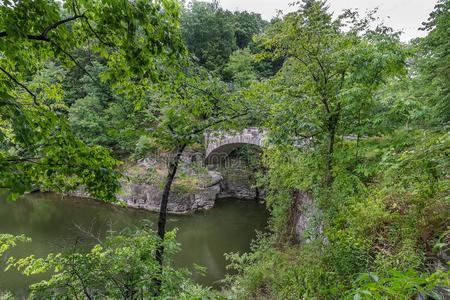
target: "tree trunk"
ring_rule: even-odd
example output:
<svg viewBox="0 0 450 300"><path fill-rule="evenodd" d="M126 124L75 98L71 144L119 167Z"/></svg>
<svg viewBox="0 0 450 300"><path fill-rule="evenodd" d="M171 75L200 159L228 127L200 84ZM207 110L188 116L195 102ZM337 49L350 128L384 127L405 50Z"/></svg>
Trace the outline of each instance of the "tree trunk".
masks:
<svg viewBox="0 0 450 300"><path fill-rule="evenodd" d="M156 250L155 258L159 265L159 271L154 281L155 286L156 288L155 295L159 296L162 282L161 278L163 266L164 244L165 230L167 218L167 204L168 204L171 187L176 174L180 158L187 144L182 144L177 147L177 151L174 157L170 159L168 166L168 173L166 177L166 181L163 192L161 201L160 208L158 223L158 229L157 234L160 239L160 243Z"/></svg>

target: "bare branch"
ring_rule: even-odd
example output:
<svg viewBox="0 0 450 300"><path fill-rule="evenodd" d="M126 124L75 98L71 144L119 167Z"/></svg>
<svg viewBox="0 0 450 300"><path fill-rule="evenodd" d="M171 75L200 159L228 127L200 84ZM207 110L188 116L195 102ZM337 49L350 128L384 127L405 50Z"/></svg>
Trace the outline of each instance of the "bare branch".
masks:
<svg viewBox="0 0 450 300"><path fill-rule="evenodd" d="M76 229L90 238L96 241L99 245L104 246L104 245L100 237L94 234L93 229L94 222L91 222L91 226L90 229L85 229L81 226L80 225L75 223L73 224L76 228Z"/></svg>

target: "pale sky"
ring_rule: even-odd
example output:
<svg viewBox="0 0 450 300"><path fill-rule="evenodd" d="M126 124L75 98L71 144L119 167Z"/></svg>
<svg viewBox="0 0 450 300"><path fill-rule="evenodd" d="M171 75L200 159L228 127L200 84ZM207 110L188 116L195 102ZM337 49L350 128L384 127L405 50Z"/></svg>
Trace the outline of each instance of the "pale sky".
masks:
<svg viewBox="0 0 450 300"><path fill-rule="evenodd" d="M403 32L401 40L406 41L416 37L424 36L426 33L418 30L422 22L427 20L429 14L433 9L438 0L328 0L328 4L331 10L339 13L342 9L349 8L357 8L362 12L378 7L378 16L383 20L385 25L392 27L396 30L402 30ZM288 5L294 0L220 0L221 6L226 9L231 10L245 10L260 13L264 19L269 20L276 15L276 11L281 10L287 12L294 9Z"/></svg>

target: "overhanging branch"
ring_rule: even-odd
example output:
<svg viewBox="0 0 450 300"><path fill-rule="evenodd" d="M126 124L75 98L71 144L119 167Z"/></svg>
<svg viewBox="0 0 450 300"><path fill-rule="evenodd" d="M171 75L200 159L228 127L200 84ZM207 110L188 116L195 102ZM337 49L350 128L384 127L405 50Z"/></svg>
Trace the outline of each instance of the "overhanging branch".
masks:
<svg viewBox="0 0 450 300"><path fill-rule="evenodd" d="M47 35L51 30L55 29L59 26L63 24L67 23L80 18L86 18L84 14L84 13L80 15L76 15L59 21L46 27L42 33L41 35L43 36L47 36Z"/></svg>
<svg viewBox="0 0 450 300"><path fill-rule="evenodd" d="M48 34L51 30L55 29L61 25L75 20L81 18L86 18L86 17L83 12L83 14L77 15L61 20L49 25L43 30L41 34L38 35L28 34L25 35L27 39L34 40L38 40L43 41L50 42L50 40L48 36ZM3 32L0 32L0 37L4 37L8 36L8 32L4 31L1 31Z"/></svg>
<svg viewBox="0 0 450 300"><path fill-rule="evenodd" d="M20 82L11 74L2 67L0 65L0 70L5 74L6 74L8 78L23 89L30 95L32 96L33 100L33 101L36 105L40 105L37 102L37 96L25 85Z"/></svg>

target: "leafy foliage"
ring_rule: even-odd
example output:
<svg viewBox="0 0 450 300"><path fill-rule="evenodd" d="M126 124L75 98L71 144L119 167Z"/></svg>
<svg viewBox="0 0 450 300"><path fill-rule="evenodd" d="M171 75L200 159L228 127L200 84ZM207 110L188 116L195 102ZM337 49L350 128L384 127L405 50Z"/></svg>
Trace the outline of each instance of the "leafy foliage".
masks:
<svg viewBox="0 0 450 300"><path fill-rule="evenodd" d="M231 12L221 8L218 1L214 1L211 3L200 1L192 1L182 15L182 30L184 40L189 50L198 60L199 65L204 67L211 71L216 71L221 73L231 54L238 49L243 49L251 44L253 35L261 33L266 24L259 14L246 12Z"/></svg>
<svg viewBox="0 0 450 300"><path fill-rule="evenodd" d="M390 277L382 278L372 273L364 274L360 275L356 282L360 285L363 285L348 299L409 299L417 294L434 299L441 299L441 297L434 289L440 284L447 286L449 285L449 276L450 274L439 271L427 276L418 273L412 269L405 272L401 272L393 270L389 272Z"/></svg>
<svg viewBox="0 0 450 300"><path fill-rule="evenodd" d="M302 139L313 137L326 154L323 160L325 181L328 186L333 180L333 167L337 135L346 134L364 135L369 133L366 124L367 117L374 108L373 95L386 77L400 73L405 62L397 36L384 27L370 30L370 19L359 19L358 15L348 11L334 20L321 1L307 1L297 12L289 14L281 21L276 22L261 38L263 43L268 50L267 55L286 58L284 65L275 78L273 88L279 90L274 107L272 122L267 125L274 129L277 141L297 142ZM291 122L286 122L286 114L290 115Z"/></svg>
<svg viewBox="0 0 450 300"><path fill-rule="evenodd" d="M450 80L450 39L448 32L450 25L450 2L447 0L440 0L436 5L427 22L423 23L423 29L428 31L428 35L418 42L419 50L416 57L417 63L416 63L419 76L417 80L420 85L418 96L419 99L425 99L428 105L429 115L433 116L432 124L438 126L449 122L450 110L450 92L448 83Z"/></svg>
<svg viewBox="0 0 450 300"><path fill-rule="evenodd" d="M174 151L178 145L192 145L197 142L202 142L204 131L216 128L224 128L237 125L233 121L246 116L249 111L249 103L244 99L239 98L225 83L202 68L191 65L186 67L184 72L178 78L173 78L164 85L159 85L149 108L152 115L159 116L155 121L156 127L150 134L161 149Z"/></svg>
<svg viewBox="0 0 450 300"><path fill-rule="evenodd" d="M257 56L278 56L286 58L283 67L272 80L254 86L266 101L263 107L269 111L260 122L270 130L270 145L264 152L265 174L260 175L260 185L266 187L266 201L271 213L270 225L274 233L254 244L251 253L230 255L231 266L239 272L228 279L232 297L241 298L322 299L408 299L414 297L430 297L443 300L448 294L448 222L449 216L448 187L448 133L442 123L444 103L448 93L436 85L433 92L422 80L431 74L448 83L444 77L445 59L441 59L438 68L432 71L423 67L447 51L438 47L427 48L431 56L420 58L422 48L429 39L446 40L444 14L446 1L440 2L433 14L430 35L417 43L421 46L405 49L399 43L396 34L383 27L370 27L372 16L360 19L356 13L348 11L333 20L322 1L302 1L299 10L273 23L259 39L268 49ZM315 225L296 234L298 214L303 214L303 222L308 209L315 209ZM313 204L298 203L298 191L313 199ZM408 55L418 58L407 68L408 74L403 68ZM433 102L424 101L423 95L433 95Z"/></svg>
<svg viewBox="0 0 450 300"><path fill-rule="evenodd" d="M41 281L32 285L30 299L102 299L107 298L111 299L124 298L128 299L153 298L154 294L154 288L152 281L158 268L153 254L159 242L157 236L148 226L150 224L144 224L138 228L128 228L119 233L110 233L106 240L96 245L89 252L81 252L76 246L62 253L50 254L44 258L37 258L33 256L18 259L9 257L9 268L16 268L28 276L44 273L48 271L54 272L50 279ZM175 231L167 233L165 241L166 255L166 264L163 275L164 281L160 298L176 297L180 299L188 299L214 297L214 293L194 283L188 278L189 272L182 269L178 270L173 268L170 258L179 250L179 244L175 242ZM6 245L2 239L0 243L2 248ZM24 237L16 237L21 241L23 241Z"/></svg>
<svg viewBox="0 0 450 300"><path fill-rule="evenodd" d="M150 80L157 80L160 73L157 69L158 60L175 61L185 52L179 29L179 4L175 1L138 1L134 3L126 1L79 1L4 1L0 8L1 70L0 99L0 186L12 189L11 198L34 188L56 188L60 191L70 189L83 184L93 196L112 200L118 187L118 175L113 169L117 164L107 150L96 147L90 148L73 135L63 114L58 113L67 109L62 101L64 94L62 78L65 72L60 66L77 68L110 100L120 96L138 103L144 96ZM100 81L92 75L86 66L79 62L74 52L84 46L107 62L106 69L101 70ZM53 63L57 71L47 68L47 72L39 73L44 65ZM109 90L105 88L105 84L112 86Z"/></svg>
<svg viewBox="0 0 450 300"><path fill-rule="evenodd" d="M236 51L231 54L230 60L223 71L230 76L235 84L242 87L247 87L256 81L257 77L255 67L255 60L249 49L245 47L245 49Z"/></svg>
<svg viewBox="0 0 450 300"><path fill-rule="evenodd" d="M11 248L17 245L17 243L21 242L25 242L30 241L28 240L30 239L23 235L18 236L14 236L9 234L0 234L0 256L2 255Z"/></svg>
<svg viewBox="0 0 450 300"><path fill-rule="evenodd" d="M146 127L151 126L152 116L148 115L145 111L136 109L135 100L127 97L110 97L104 93L104 90L99 88L86 76L81 78L82 84L76 85L80 94L68 110L69 122L74 133L89 145L101 145L109 148L113 150L114 154L121 156L128 155L134 152L139 139L146 131ZM95 65L89 68L92 75L97 78L107 68L98 61ZM66 103L70 100L65 98Z"/></svg>

